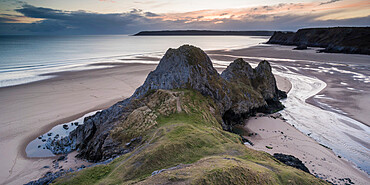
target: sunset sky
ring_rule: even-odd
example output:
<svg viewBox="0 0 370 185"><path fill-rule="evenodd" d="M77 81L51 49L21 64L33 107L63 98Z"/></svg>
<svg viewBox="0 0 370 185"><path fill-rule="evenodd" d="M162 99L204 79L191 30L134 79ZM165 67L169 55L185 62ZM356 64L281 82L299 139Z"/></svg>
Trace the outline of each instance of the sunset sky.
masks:
<svg viewBox="0 0 370 185"><path fill-rule="evenodd" d="M293 1L279 0L230 0L226 1L222 0L117 0L30 0L26 1L6 0L0 0L0 34L129 34L144 30L202 29L223 30L290 30L294 31L300 28L309 27L344 26L370 26L370 0L297 0Z"/></svg>

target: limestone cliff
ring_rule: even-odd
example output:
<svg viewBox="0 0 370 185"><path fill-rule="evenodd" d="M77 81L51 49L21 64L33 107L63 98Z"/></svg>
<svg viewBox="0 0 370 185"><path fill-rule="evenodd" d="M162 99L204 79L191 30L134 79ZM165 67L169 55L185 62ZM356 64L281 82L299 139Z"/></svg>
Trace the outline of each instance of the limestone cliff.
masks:
<svg viewBox="0 0 370 185"><path fill-rule="evenodd" d="M283 108L278 99L285 94L277 89L275 79L271 71L271 67L267 61L263 61L254 69L246 62L242 59L235 60L221 75L214 69L211 61L205 52L195 46L184 45L177 49L169 49L161 60L156 69L149 74L143 85L136 90L132 97L116 104L111 107L85 119L84 124L80 126L67 137L60 140L53 141L48 147L55 153L66 153L77 149L79 152L79 157L87 159L91 161L98 161L110 158L131 151L135 144L129 143L132 139L137 142L146 135L141 131L152 128L158 115L168 115L157 107L169 105L160 105L153 102L153 98L149 99L150 95L159 93L159 89L169 90L178 89L189 89L197 91L204 96L211 98L216 106L212 108L220 118L219 123L226 130L232 131L233 125L240 123L246 118L257 111L262 112L272 112ZM130 147L122 147L125 144ZM145 123L140 126L141 121ZM172 96L178 96L174 93Z"/></svg>
<svg viewBox="0 0 370 185"><path fill-rule="evenodd" d="M290 32L275 32L272 36L267 43L271 44L294 45L299 46L320 47L325 48L322 52L341 53L345 53L370 54L370 27L335 27L331 28L315 28L299 29L296 33Z"/></svg>

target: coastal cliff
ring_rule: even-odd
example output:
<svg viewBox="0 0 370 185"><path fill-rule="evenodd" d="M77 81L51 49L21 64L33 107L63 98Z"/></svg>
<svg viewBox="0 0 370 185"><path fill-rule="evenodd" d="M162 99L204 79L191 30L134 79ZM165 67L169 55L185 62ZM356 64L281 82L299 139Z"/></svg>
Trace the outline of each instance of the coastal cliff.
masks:
<svg viewBox="0 0 370 185"><path fill-rule="evenodd" d="M49 149L55 153L68 153L74 150L79 152L78 157L94 162L109 160L113 162L92 167L76 173L70 173L61 178L57 179L56 184L120 184L124 183L159 184L171 183L194 184L226 184L230 183L239 184L284 184L288 183L299 184L324 184L326 183L305 172L285 165L266 153L255 151L244 146L240 136L228 131L233 131L233 126L242 122L245 118L258 112L270 113L282 109L279 99L287 95L277 89L275 79L271 71L271 67L267 61L263 61L254 69L242 59L235 60L221 75L213 68L211 60L202 50L194 46L184 45L177 49L169 49L155 70L150 73L142 86L138 88L130 98L117 103L111 107L85 119L84 124L80 126L67 137L50 143Z"/></svg>
<svg viewBox="0 0 370 185"><path fill-rule="evenodd" d="M300 47L304 46L315 47L319 47L326 48L321 51L332 53L341 53L364 54L370 55L370 27L335 27L333 28L315 28L299 29L296 33L292 32L275 32L272 36L267 43L270 44L295 45Z"/></svg>

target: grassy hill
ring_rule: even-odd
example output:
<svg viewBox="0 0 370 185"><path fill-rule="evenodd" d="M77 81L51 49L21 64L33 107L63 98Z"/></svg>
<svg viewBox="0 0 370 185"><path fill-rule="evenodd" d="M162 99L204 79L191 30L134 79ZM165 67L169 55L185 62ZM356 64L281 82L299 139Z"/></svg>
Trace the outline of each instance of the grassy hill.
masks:
<svg viewBox="0 0 370 185"><path fill-rule="evenodd" d="M133 111L126 120L118 124L110 133L114 139L122 141L122 147L125 147L125 143L130 142L130 138L144 136L139 142L133 142L129 144L135 146L135 150L119 157L109 164L88 168L75 173L70 173L63 177L56 180L53 184L170 184L292 184L327 184L310 174L286 165L278 161L268 154L250 149L242 143L240 136L223 130L221 126L222 119L217 106L212 98L204 96L197 91L182 89L180 90L160 90L152 91L142 98L134 101L145 102L143 106Z"/></svg>

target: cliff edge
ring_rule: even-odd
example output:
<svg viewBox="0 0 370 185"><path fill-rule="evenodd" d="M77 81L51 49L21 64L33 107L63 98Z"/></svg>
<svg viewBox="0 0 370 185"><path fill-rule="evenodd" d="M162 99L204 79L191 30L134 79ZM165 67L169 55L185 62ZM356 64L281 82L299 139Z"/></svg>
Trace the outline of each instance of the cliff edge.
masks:
<svg viewBox="0 0 370 185"><path fill-rule="evenodd" d="M334 27L332 28L315 28L299 29L296 33L292 32L275 32L272 36L267 43L270 44L293 45L301 47L304 46L315 47L319 47L326 48L322 50L323 52L336 53L364 54L370 55L370 27Z"/></svg>

